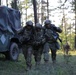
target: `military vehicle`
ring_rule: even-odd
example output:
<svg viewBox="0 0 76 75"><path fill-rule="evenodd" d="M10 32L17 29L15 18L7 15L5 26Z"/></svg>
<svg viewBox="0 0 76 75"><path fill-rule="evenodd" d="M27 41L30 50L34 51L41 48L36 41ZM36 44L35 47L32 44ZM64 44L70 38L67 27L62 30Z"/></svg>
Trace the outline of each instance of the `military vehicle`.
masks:
<svg viewBox="0 0 76 75"><path fill-rule="evenodd" d="M20 18L20 12L19 11L12 8L9 8L5 6L0 6L0 53L3 53L7 59L15 61L18 60L20 49L20 45L19 47L20 43L19 38L21 36L18 35L18 31L22 28Z"/></svg>

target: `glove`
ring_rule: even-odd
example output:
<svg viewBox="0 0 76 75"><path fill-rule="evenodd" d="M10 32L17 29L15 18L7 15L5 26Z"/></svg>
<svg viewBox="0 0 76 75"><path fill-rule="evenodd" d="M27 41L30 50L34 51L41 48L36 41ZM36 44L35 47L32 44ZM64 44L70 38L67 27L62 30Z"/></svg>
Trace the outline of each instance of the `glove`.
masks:
<svg viewBox="0 0 76 75"><path fill-rule="evenodd" d="M45 40L47 39L43 38L41 43L43 44L47 41Z"/></svg>

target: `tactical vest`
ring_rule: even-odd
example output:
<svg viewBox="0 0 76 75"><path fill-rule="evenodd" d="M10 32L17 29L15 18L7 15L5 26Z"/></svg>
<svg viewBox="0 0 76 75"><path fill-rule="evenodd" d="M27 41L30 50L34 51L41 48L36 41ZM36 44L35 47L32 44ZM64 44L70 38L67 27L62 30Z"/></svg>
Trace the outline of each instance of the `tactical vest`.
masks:
<svg viewBox="0 0 76 75"><path fill-rule="evenodd" d="M45 33L46 39L48 42L52 42L57 41L58 35L57 33L50 29L45 29Z"/></svg>
<svg viewBox="0 0 76 75"><path fill-rule="evenodd" d="M25 28L23 35L23 43L26 44L32 44L32 40L33 36L32 38L33 34L31 30L29 31L28 32Z"/></svg>
<svg viewBox="0 0 76 75"><path fill-rule="evenodd" d="M41 41L43 37L43 33L42 30L40 31L35 33L35 40L39 42L40 41Z"/></svg>
<svg viewBox="0 0 76 75"><path fill-rule="evenodd" d="M44 38L44 34L42 29L41 31L37 32L36 30L35 33L34 37L35 43L37 43L41 44Z"/></svg>

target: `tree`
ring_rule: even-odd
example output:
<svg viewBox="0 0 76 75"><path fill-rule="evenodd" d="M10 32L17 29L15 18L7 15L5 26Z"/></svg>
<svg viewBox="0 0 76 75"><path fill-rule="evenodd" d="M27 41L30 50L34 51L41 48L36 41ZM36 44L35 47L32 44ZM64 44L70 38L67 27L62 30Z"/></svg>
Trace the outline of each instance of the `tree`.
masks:
<svg viewBox="0 0 76 75"><path fill-rule="evenodd" d="M60 14L61 17L62 15L61 22L60 28L61 27L63 31L60 35L63 41L63 45L64 44L67 42L69 42L70 45L73 50L74 48L74 40L75 42L74 37L74 29L75 31L73 24L73 19L71 19L75 17L71 16L73 17L69 16L69 18L67 13L66 15L66 12L67 10L69 14L73 14L74 13L70 10L68 11L69 8L71 9L71 5L70 2L72 2L68 0L64 0L65 1L67 2L62 2L63 0L58 0L60 1L57 3L61 3L59 4L61 5L56 8L60 10L57 11L60 11L61 16ZM68 5L65 4L69 3L68 4ZM54 8L54 10L55 10L55 9ZM69 7L68 7L68 6L69 6Z"/></svg>
<svg viewBox="0 0 76 75"><path fill-rule="evenodd" d="M38 21L37 16L37 9L36 4L37 6L36 1L37 0L33 0L33 4L34 16L35 26Z"/></svg>
<svg viewBox="0 0 76 75"><path fill-rule="evenodd" d="M13 8L18 10L17 1L19 0L13 0L11 4L12 8Z"/></svg>
<svg viewBox="0 0 76 75"><path fill-rule="evenodd" d="M47 1L43 0L41 2L41 24L42 22L42 25L44 20L49 19L49 7L48 9L49 4L48 0Z"/></svg>
<svg viewBox="0 0 76 75"><path fill-rule="evenodd" d="M49 1L47 0L47 19L49 19Z"/></svg>
<svg viewBox="0 0 76 75"><path fill-rule="evenodd" d="M76 0L73 0L72 5L73 3L73 8L75 15L75 50L76 48Z"/></svg>
<svg viewBox="0 0 76 75"><path fill-rule="evenodd" d="M24 15L25 16L25 21L27 21L28 18L28 10L32 6L32 3L31 0L23 0L23 1L19 1L18 7L19 7L19 10L21 11L22 15ZM24 10L22 11L22 10ZM24 12L23 12L24 11Z"/></svg>
<svg viewBox="0 0 76 75"><path fill-rule="evenodd" d="M0 1L0 6L1 4L1 0Z"/></svg>
<svg viewBox="0 0 76 75"><path fill-rule="evenodd" d="M8 0L6 0L6 3L8 7Z"/></svg>
<svg viewBox="0 0 76 75"><path fill-rule="evenodd" d="M31 5L31 0L24 0L22 4L23 4L23 8L25 9L26 15L25 13L26 17L26 22L27 20L27 11L28 9Z"/></svg>
<svg viewBox="0 0 76 75"><path fill-rule="evenodd" d="M75 7L74 5L75 11L75 50L76 48L76 0L74 0Z"/></svg>
<svg viewBox="0 0 76 75"><path fill-rule="evenodd" d="M62 3L62 0L59 0L58 4L59 2L61 5L62 6L58 8L62 11L63 18L62 16L62 24L61 22L62 26L63 33L65 37L63 38L65 38L65 42L67 42L67 25L68 25L66 16L65 11L65 10L69 9L65 6L65 4L67 0L64 1L64 3Z"/></svg>

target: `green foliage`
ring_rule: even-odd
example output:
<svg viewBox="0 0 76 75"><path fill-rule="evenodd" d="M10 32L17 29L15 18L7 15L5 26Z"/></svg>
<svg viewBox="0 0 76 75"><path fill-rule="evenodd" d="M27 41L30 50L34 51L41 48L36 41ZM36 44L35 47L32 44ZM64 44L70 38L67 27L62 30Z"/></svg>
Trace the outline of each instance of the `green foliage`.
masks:
<svg viewBox="0 0 76 75"><path fill-rule="evenodd" d="M75 36L73 31L74 31L73 26L69 24L66 25L66 32L65 32L65 26L60 25L60 28L62 29L63 32L60 34L60 38L62 39L62 42L63 44L66 44L66 41L68 42L72 50L74 49L74 37ZM66 34L65 33L66 33ZM66 38L67 38L67 39Z"/></svg>
<svg viewBox="0 0 76 75"><path fill-rule="evenodd" d="M26 20L30 17L26 14L29 13L27 11L30 7L31 9L32 4L31 0L22 0L24 1L19 1L18 5L19 9L20 10L22 15L25 15L25 20L28 21Z"/></svg>
<svg viewBox="0 0 76 75"><path fill-rule="evenodd" d="M19 7L27 9L31 6L31 0L25 0L20 2Z"/></svg>
<svg viewBox="0 0 76 75"><path fill-rule="evenodd" d="M72 4L74 9L73 9L75 12L76 8L76 0L73 0Z"/></svg>

